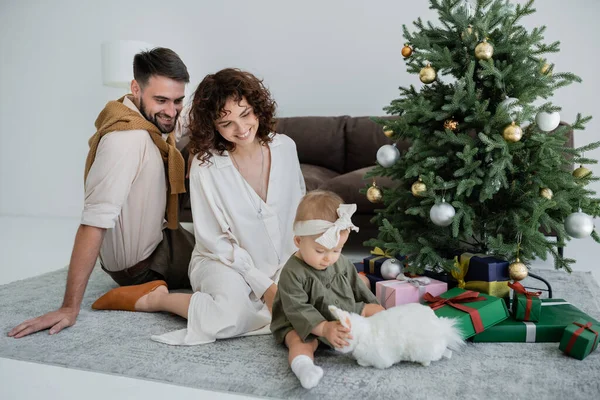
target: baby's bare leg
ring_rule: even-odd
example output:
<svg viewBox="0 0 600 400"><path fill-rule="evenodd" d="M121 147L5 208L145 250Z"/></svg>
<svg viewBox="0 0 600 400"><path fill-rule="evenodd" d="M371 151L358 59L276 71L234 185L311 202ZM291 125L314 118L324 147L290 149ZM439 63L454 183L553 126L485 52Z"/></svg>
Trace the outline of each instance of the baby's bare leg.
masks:
<svg viewBox="0 0 600 400"><path fill-rule="evenodd" d="M292 370L299 380L304 388L309 389L316 386L319 382L323 375L323 369L314 365L314 353L318 346L318 342L316 339L309 342L303 342L297 333L292 330L285 336L285 343L289 350L289 355L288 359Z"/></svg>

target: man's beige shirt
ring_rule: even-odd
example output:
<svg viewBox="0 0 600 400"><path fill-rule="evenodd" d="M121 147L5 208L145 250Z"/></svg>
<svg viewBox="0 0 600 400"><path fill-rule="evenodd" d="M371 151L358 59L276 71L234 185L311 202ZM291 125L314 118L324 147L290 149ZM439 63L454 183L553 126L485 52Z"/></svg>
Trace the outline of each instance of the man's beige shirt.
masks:
<svg viewBox="0 0 600 400"><path fill-rule="evenodd" d="M162 231L165 226L165 216L167 183L164 164L159 151L146 130L132 130L130 131L117 131L106 134L100 141L95 159L85 183L85 202L81 220L81 224L107 229L100 253L103 265L108 271L118 271L132 266L149 257L162 239ZM135 111L140 112L129 98L125 98L123 104Z"/></svg>

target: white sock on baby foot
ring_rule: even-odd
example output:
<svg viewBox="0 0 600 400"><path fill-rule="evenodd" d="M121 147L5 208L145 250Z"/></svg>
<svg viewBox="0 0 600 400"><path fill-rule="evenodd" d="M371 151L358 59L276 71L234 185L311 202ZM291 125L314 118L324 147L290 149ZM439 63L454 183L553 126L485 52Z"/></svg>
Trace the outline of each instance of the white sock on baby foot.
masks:
<svg viewBox="0 0 600 400"><path fill-rule="evenodd" d="M323 369L320 367L315 365L312 359L305 355L299 355L293 359L290 365L292 370L297 377L300 381L302 386L307 389L311 389L317 385L321 379L323 375Z"/></svg>

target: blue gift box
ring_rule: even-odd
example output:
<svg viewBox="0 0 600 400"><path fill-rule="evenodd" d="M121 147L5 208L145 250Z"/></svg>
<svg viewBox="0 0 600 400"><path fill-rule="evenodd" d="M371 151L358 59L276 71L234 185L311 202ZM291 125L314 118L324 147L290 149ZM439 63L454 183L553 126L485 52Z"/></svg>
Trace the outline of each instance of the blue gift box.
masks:
<svg viewBox="0 0 600 400"><path fill-rule="evenodd" d="M483 281L487 282L506 281L510 280L508 272L509 262L491 256L473 255L471 256L467 272L464 279L466 282L471 281ZM470 255L470 253L464 253L460 256Z"/></svg>
<svg viewBox="0 0 600 400"><path fill-rule="evenodd" d="M370 285L370 289L375 295L376 291L376 283L382 281L386 280L385 279L375 275L369 274L365 274L368 279L369 279Z"/></svg>

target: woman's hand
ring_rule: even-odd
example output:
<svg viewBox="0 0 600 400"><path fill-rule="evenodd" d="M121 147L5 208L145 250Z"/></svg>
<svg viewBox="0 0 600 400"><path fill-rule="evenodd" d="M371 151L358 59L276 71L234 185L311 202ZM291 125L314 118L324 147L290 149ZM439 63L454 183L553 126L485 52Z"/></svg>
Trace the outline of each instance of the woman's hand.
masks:
<svg viewBox="0 0 600 400"><path fill-rule="evenodd" d="M277 286L274 282L265 292L262 299L267 306L269 310L269 311L272 315L272 308L275 296L277 292Z"/></svg>
<svg viewBox="0 0 600 400"><path fill-rule="evenodd" d="M349 345L346 339L352 339L352 335L350 333L350 329L346 328L338 321L330 321L323 324L322 331L323 335L329 342L333 346L337 348L341 348Z"/></svg>

